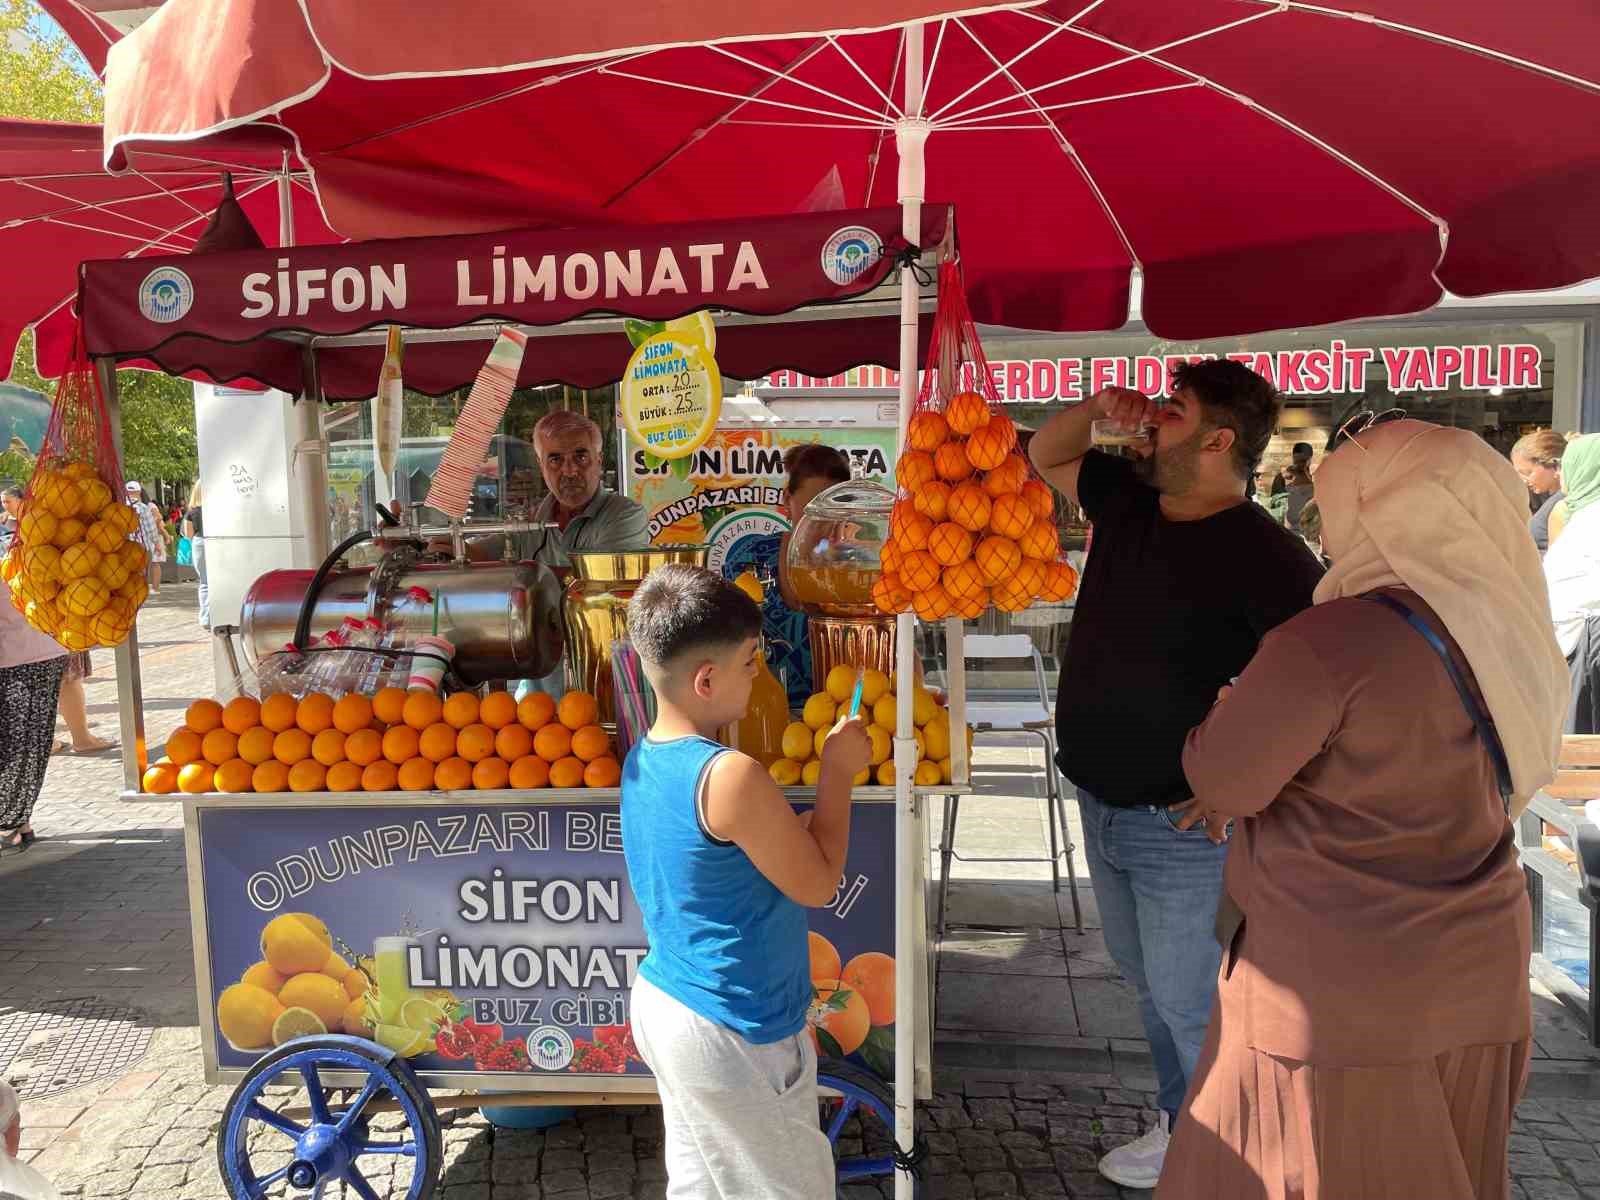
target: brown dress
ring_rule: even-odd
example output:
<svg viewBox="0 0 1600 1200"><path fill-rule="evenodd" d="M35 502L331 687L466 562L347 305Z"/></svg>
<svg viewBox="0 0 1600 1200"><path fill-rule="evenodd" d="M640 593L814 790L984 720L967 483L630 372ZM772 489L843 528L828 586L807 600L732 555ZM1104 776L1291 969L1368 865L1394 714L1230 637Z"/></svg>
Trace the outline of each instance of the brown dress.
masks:
<svg viewBox="0 0 1600 1200"><path fill-rule="evenodd" d="M1183 760L1187 778L1205 806L1237 817L1226 870L1227 891L1244 915L1225 952L1208 1040L1165 1162L1157 1200L1503 1200L1509 1193L1505 1144L1524 1081L1532 1031L1528 982L1530 915L1513 840L1487 754L1434 649L1396 613L1370 600L1347 597L1308 609L1269 635L1234 690L1189 737ZM1393 592L1443 635L1467 679L1466 663L1431 611L1412 592Z"/></svg>

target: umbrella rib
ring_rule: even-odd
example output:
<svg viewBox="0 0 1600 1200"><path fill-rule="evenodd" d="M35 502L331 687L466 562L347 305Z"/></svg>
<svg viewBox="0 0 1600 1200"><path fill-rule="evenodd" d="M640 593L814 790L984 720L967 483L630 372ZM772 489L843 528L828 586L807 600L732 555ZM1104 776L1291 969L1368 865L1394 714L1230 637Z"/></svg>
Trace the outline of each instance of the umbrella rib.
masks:
<svg viewBox="0 0 1600 1200"><path fill-rule="evenodd" d="M741 96L737 93L705 86L641 75L624 71L608 70L602 73L641 82L740 101L741 106L746 103L770 105L800 112L832 118L844 122L855 122L859 128L876 129L880 127L877 119L857 118L850 114L770 99L756 95ZM767 86L776 83L778 78L768 81Z"/></svg>
<svg viewBox="0 0 1600 1200"><path fill-rule="evenodd" d="M996 64L995 69L964 90L937 110L927 116L930 121L937 121L940 116L970 95L1006 72L1009 68L1041 47L1061 33L1073 28L1074 22L1104 1L1095 1L1066 21L1058 23L1051 22L1052 27L1050 31L1019 52L1004 64L1000 64L997 58L991 54L989 59ZM955 18L959 25L962 18Z"/></svg>
<svg viewBox="0 0 1600 1200"><path fill-rule="evenodd" d="M862 206L870 208L872 194L875 187L877 170L882 158L883 149L891 130L887 116L893 107L892 101L884 110L884 128L878 133L874 145L869 149L867 158L868 166L866 185ZM899 80L899 70L905 59L906 31L902 27L893 60L888 90L893 93ZM944 29L948 21L941 21L939 44L942 44ZM936 43L935 53L939 49Z"/></svg>
<svg viewBox="0 0 1600 1200"><path fill-rule="evenodd" d="M136 168L131 168L130 173L136 177L144 180L160 192L187 208L192 212L204 215L199 208L192 204L183 196L159 183Z"/></svg>
<svg viewBox="0 0 1600 1200"><path fill-rule="evenodd" d="M38 221L62 223L57 219L75 213L93 211L149 229L163 235L167 232L161 225L132 215L114 211L114 206L133 202L157 199L161 193L147 193L100 202L87 201L41 186L29 179L14 178L9 182L65 202L69 207L5 222L0 228L13 229Z"/></svg>
<svg viewBox="0 0 1600 1200"><path fill-rule="evenodd" d="M836 37L827 35L825 40L833 47L844 60L868 85L885 103L885 112L892 111L899 115L903 115L892 99L844 49ZM863 105L855 105L877 117L877 113Z"/></svg>
<svg viewBox="0 0 1600 1200"><path fill-rule="evenodd" d="M945 36L949 23L948 19L940 19L939 28L928 64L924 74L923 85L918 107L919 112L926 112L927 98L930 92Z"/></svg>
<svg viewBox="0 0 1600 1200"><path fill-rule="evenodd" d="M43 218L44 223L94 234L100 236L130 241L140 241L138 235L106 229L57 217ZM177 245L168 245L163 238L145 239L141 248L156 246L169 250L175 254L188 254L188 248Z"/></svg>
<svg viewBox="0 0 1600 1200"><path fill-rule="evenodd" d="M1067 109L1092 106L1116 101L1191 89L1205 86L1197 80L1189 80L1181 83L1049 105L1034 104L1031 111L1039 113L1045 113ZM1028 112L1018 111L1005 113L993 113L976 117L966 117L950 122L940 123L935 127L941 130L952 130L996 128L986 123L1027 116Z"/></svg>
<svg viewBox="0 0 1600 1200"><path fill-rule="evenodd" d="M742 64L752 69L775 76L774 82L782 81L791 83L829 99L837 101L859 110L876 121L877 113L868 106L798 78L792 74L793 67L782 70L751 60L718 45L710 45L705 48ZM871 80L845 55L847 61L871 84ZM834 42L830 36L827 41Z"/></svg>

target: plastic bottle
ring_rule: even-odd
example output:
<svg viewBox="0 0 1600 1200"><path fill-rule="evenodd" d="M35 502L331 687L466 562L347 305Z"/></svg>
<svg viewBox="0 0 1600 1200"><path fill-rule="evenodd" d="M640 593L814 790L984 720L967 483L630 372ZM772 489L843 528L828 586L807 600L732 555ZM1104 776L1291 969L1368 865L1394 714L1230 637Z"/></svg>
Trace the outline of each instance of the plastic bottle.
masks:
<svg viewBox="0 0 1600 1200"><path fill-rule="evenodd" d="M263 699L272 694L283 692L298 694L299 679L306 667L305 656L299 653L292 644L286 644L277 651L268 656L259 663L255 678L256 684L255 691L257 698Z"/></svg>
<svg viewBox="0 0 1600 1200"><path fill-rule="evenodd" d="M361 632L354 644L361 648L357 665L359 669L355 683L351 690L370 697L382 686L387 660L384 655L374 652L388 644L388 637L391 631L381 622L374 618L369 618L361 623Z"/></svg>
<svg viewBox="0 0 1600 1200"><path fill-rule="evenodd" d="M757 670L745 716L726 728L725 743L767 766L784 756L782 745L783 733L790 720L787 691L768 666L764 646L757 651Z"/></svg>
<svg viewBox="0 0 1600 1200"><path fill-rule="evenodd" d="M301 675L297 695L302 697L313 692L320 692L332 695L340 670L339 659L343 657L339 652L345 644L345 634L342 627L331 630L312 645L307 668Z"/></svg>
<svg viewBox="0 0 1600 1200"><path fill-rule="evenodd" d="M407 628L412 625L419 629L424 628L431 619L433 596L427 589L413 585L395 599L389 608L380 647L394 651L400 651L410 646L414 640ZM382 656L385 661L383 672L378 681L378 687L408 688L412 656L401 653L393 656Z"/></svg>

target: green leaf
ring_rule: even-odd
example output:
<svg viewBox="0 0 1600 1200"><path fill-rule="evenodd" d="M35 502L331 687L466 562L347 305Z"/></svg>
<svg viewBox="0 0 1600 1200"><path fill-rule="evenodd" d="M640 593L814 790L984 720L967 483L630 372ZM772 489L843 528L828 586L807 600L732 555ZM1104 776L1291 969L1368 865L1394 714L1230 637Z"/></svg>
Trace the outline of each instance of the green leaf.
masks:
<svg viewBox="0 0 1600 1200"><path fill-rule="evenodd" d="M670 461L671 473L680 480L686 480L689 475L692 455L685 455Z"/></svg>
<svg viewBox="0 0 1600 1200"><path fill-rule="evenodd" d="M818 1026L813 1028L824 1057L837 1058L844 1058L842 1049L836 1039L825 1029Z"/></svg>
<svg viewBox="0 0 1600 1200"><path fill-rule="evenodd" d="M665 461L648 451L643 451L643 458L644 465L647 470L655 470L662 466Z"/></svg>
<svg viewBox="0 0 1600 1200"><path fill-rule="evenodd" d="M858 1053L871 1070L885 1080L892 1080L894 1071L895 1039L893 1027L875 1027L870 1032Z"/></svg>
<svg viewBox="0 0 1600 1200"><path fill-rule="evenodd" d="M847 989L841 988L831 993L822 1010L828 1012L842 1012L847 1010L849 1001L854 994Z"/></svg>
<svg viewBox="0 0 1600 1200"><path fill-rule="evenodd" d="M651 322L631 318L624 321L624 328L632 346L636 349L652 336L665 330L665 323L658 321Z"/></svg>

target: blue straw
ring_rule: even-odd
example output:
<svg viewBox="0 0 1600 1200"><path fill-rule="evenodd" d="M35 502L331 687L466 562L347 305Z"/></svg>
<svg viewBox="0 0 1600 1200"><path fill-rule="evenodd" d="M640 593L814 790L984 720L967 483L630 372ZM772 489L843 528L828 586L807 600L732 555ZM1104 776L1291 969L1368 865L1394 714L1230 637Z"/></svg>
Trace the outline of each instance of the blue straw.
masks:
<svg viewBox="0 0 1600 1200"><path fill-rule="evenodd" d="M864 670L858 676L851 700L848 717L853 720L858 714L864 685Z"/></svg>

